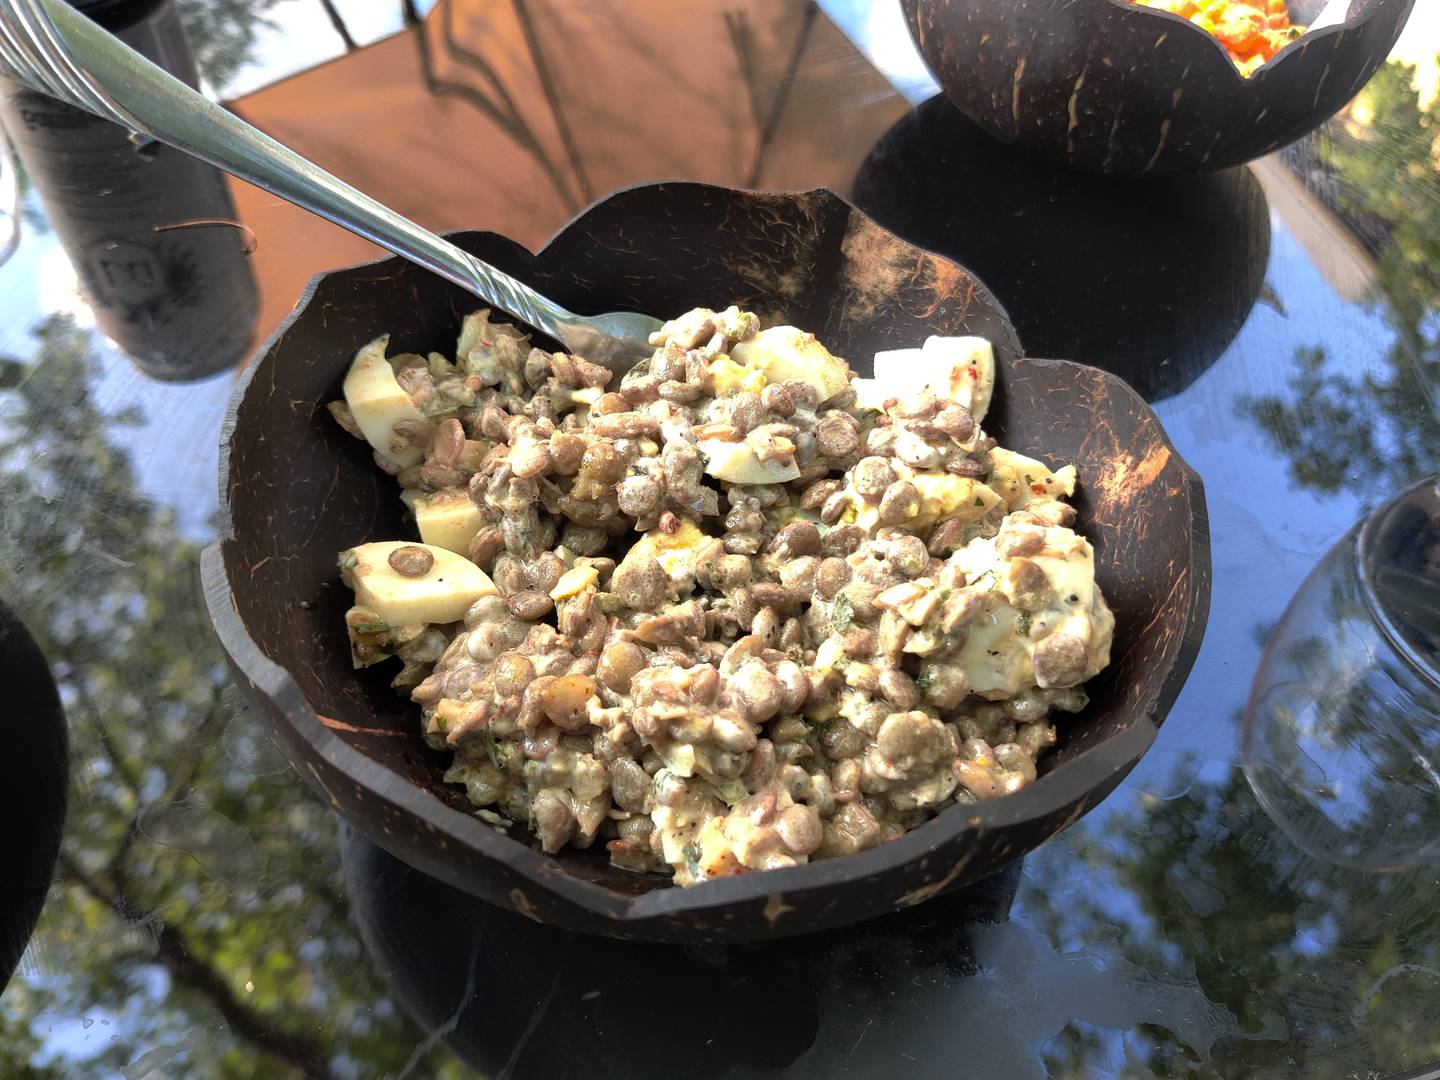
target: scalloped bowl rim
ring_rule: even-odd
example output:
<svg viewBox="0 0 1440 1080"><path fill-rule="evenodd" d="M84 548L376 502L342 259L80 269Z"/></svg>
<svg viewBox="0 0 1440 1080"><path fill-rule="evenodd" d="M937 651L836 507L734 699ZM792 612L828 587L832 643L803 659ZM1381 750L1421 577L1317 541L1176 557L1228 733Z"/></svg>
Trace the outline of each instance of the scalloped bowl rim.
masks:
<svg viewBox="0 0 1440 1080"><path fill-rule="evenodd" d="M271 659L251 636L229 594L233 586L222 549L236 538L228 499L229 455L241 406L265 358L307 312L319 288L331 277L405 261L398 256L384 256L315 274L288 315L256 350L239 376L228 403L220 437L220 534L202 553L202 571L212 623L231 661L301 736L352 783L486 859L502 860L519 876L613 920L620 927L693 910L720 907L871 877L922 859L962 833L1007 828L1044 817L1081 798L1115 771L1128 772L1148 749L1190 673L1208 622L1210 599L1210 543L1202 479L1177 450L1153 408L1120 376L1076 361L1015 356L1016 361L1047 366L1065 365L1091 372L1140 403L1182 474L1191 502L1190 601L1178 649L1153 697L1140 710L1136 722L1056 767L1013 794L967 806L952 805L921 826L882 846L836 859L718 879L689 887L661 886L630 896L571 874L562 858L544 853L447 804L341 738L310 703L289 671ZM548 247L616 197L658 186L692 186L739 194L783 198L829 196L891 236L895 235L828 188L758 191L685 181L655 181L619 188L583 209L530 255L541 258ZM983 287L977 275L947 257L904 240L916 250L956 266ZM465 229L445 233L447 239L483 233L516 243L490 230ZM326 784L308 762L305 766L324 792ZM834 880L836 862L847 866L842 881Z"/></svg>
<svg viewBox="0 0 1440 1080"><path fill-rule="evenodd" d="M1308 29L1299 37L1288 43L1271 58L1258 67L1253 75L1248 77L1242 74L1231 58L1227 49L1217 37L1180 15L1127 0L1100 0L1108 7L1158 18L1184 28L1184 32L1203 37L1228 71L1231 81L1243 88L1242 93L1257 94L1266 77L1290 56L1300 55L1317 42L1345 31L1357 28L1378 14L1378 7L1356 13L1351 10L1358 0L1351 0L1344 19L1315 30ZM909 0L918 6L926 0ZM906 19L913 29L914 17Z"/></svg>
<svg viewBox="0 0 1440 1080"><path fill-rule="evenodd" d="M1306 29L1303 34L1285 45L1272 57L1260 65L1252 76L1243 75L1218 37L1180 15L1127 0L1103 0L1109 7L1126 9L1157 17L1184 27L1186 31L1203 36L1220 56L1236 81L1248 88L1254 88L1264 75L1274 70L1290 55L1298 55L1317 42L1327 37L1359 26L1376 15L1379 6L1357 13L1352 10L1357 0L1350 0L1344 20L1314 30ZM1258 89L1245 89L1245 93L1259 93Z"/></svg>

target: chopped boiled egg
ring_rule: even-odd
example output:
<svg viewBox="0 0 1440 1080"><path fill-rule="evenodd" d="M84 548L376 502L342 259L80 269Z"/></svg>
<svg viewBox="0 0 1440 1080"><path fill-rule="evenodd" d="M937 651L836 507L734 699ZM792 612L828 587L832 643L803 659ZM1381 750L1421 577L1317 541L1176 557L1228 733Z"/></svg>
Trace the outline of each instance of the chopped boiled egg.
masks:
<svg viewBox="0 0 1440 1080"><path fill-rule="evenodd" d="M932 337L926 339L922 348L883 351L875 353L874 378L854 380L859 407L881 411L886 400L914 395L927 389L937 397L965 406L977 422L983 419L992 398L995 374L993 348L987 339L976 337Z"/></svg>
<svg viewBox="0 0 1440 1080"><path fill-rule="evenodd" d="M743 441L729 441L711 438L698 440L696 446L706 458L704 470L707 475L726 482L749 485L783 483L798 478L800 471L792 456L781 457L763 461L754 447Z"/></svg>
<svg viewBox="0 0 1440 1080"><path fill-rule="evenodd" d="M930 336L923 344L922 353L944 367L948 366L948 383L950 394L936 393L967 407L978 424L988 410L994 389L995 371L993 348L988 340L978 337L944 337Z"/></svg>
<svg viewBox="0 0 1440 1080"><path fill-rule="evenodd" d="M461 555L467 555L470 542L486 523L480 510L464 491L450 490L414 497L412 506L421 537L425 544L443 548Z"/></svg>
<svg viewBox="0 0 1440 1080"><path fill-rule="evenodd" d="M897 461L892 461L891 466L898 479L905 480L914 486L919 495L918 503L908 520L896 523L898 527L918 532L943 519L956 519L967 523L982 517L1001 501L1001 496L983 482L942 472L912 469ZM881 526L878 504L869 502L855 493L851 504L857 507L852 522L873 535ZM854 492L853 475L847 477L848 490Z"/></svg>
<svg viewBox="0 0 1440 1080"><path fill-rule="evenodd" d="M343 580L354 590L357 604L372 610L390 626L401 626L421 623L442 624L459 621L474 601L484 596L500 594L487 574L467 559L445 548L402 541L383 541L363 544L341 553L340 562ZM431 562L425 571L415 575L402 573L391 564L391 555L401 548L419 548L430 556Z"/></svg>
<svg viewBox="0 0 1440 1080"><path fill-rule="evenodd" d="M652 558L656 560L669 578L672 589L683 595L693 587L699 554L706 537L695 524L689 521L683 521L672 534L656 529L644 533L628 550L615 572L615 576L622 576L628 565L633 566L646 559Z"/></svg>
<svg viewBox="0 0 1440 1080"><path fill-rule="evenodd" d="M965 671L970 692L995 701L1011 697L1030 685L1049 685L1038 678L1032 661L1038 646L1051 634L1064 634L1081 642L1085 651L1083 680L1090 678L1108 664L1115 620L1095 584L1093 550L1088 542L1066 527L1048 528L1044 552L1015 560L999 555L995 538L976 538L950 558L950 563L964 571L968 582L965 591L985 594L988 602L979 616L966 624L966 636L953 660ZM1032 563L1045 575L1042 603L1017 606L1016 569L1020 561Z"/></svg>
<svg viewBox="0 0 1440 1080"><path fill-rule="evenodd" d="M913 526L924 527L944 519L956 519L967 522L980 519L1000 501L1000 497L986 484L971 478L959 477L944 473L916 472L909 481L918 489L921 498L920 513L909 523Z"/></svg>
<svg viewBox="0 0 1440 1080"><path fill-rule="evenodd" d="M747 390L755 392L762 390L768 381L763 371L749 368L722 354L708 361L706 366L713 383L716 396L722 396L738 390Z"/></svg>
<svg viewBox="0 0 1440 1080"><path fill-rule="evenodd" d="M992 472L989 483L1005 501L1008 510L1021 509L1035 501L1052 500L1073 495L1076 481L1076 471L1073 465L1067 465L1054 472L1038 460L996 446L991 452Z"/></svg>
<svg viewBox="0 0 1440 1080"><path fill-rule="evenodd" d="M815 387L823 403L844 390L850 385L849 371L845 363L831 354L814 336L791 326L780 326L763 330L750 339L734 346L731 355L740 364L761 371L769 382L804 381ZM768 481L742 481L747 483Z"/></svg>
<svg viewBox="0 0 1440 1080"><path fill-rule="evenodd" d="M585 565L566 570L549 593L551 599L557 602L578 594L598 583L599 575L598 571L593 565Z"/></svg>
<svg viewBox="0 0 1440 1080"><path fill-rule="evenodd" d="M393 431L395 425L402 420L416 420L424 422L425 418L411 397L399 383L385 355L389 335L373 340L358 351L342 386L345 400L366 440L380 456L402 467L418 463L424 455L421 449L395 437Z"/></svg>

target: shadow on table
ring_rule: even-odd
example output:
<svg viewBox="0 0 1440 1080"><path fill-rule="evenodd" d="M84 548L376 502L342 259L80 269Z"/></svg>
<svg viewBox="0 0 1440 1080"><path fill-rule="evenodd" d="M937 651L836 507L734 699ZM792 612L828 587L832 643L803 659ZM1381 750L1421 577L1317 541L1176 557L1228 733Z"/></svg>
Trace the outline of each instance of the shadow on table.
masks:
<svg viewBox="0 0 1440 1080"><path fill-rule="evenodd" d="M871 1016L898 1008L921 1011L937 969L962 978L978 970L965 929L971 924L1007 920L1020 877L1020 862L970 889L868 923L776 942L747 945L672 946L588 937L536 924L429 878L386 853L348 824L341 824L341 849L352 914L379 973L414 1019L472 1067L492 1077L610 1076L702 1078L782 1074L807 1053L807 1061L841 1060L863 1035L866 1025L853 1025L856 1004Z"/></svg>
<svg viewBox="0 0 1440 1080"><path fill-rule="evenodd" d="M1261 290L1269 254L1270 232L1266 200L1251 171L1243 168L1205 175L1136 181L1110 179L1067 172L996 143L938 95L909 112L876 143L855 177L852 199L859 208L904 238L955 259L977 274L1008 310L1028 355L1073 359L1119 374L1151 402L1183 390L1220 356L1241 327Z"/></svg>

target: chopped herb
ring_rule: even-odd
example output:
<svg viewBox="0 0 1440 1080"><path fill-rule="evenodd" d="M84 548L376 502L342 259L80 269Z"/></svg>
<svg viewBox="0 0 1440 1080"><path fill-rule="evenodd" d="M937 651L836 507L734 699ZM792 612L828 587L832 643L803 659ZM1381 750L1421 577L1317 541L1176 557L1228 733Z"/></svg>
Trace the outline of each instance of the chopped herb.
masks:
<svg viewBox="0 0 1440 1080"><path fill-rule="evenodd" d="M984 507L984 501L982 497L976 496L975 500L973 505L977 507Z"/></svg>
<svg viewBox="0 0 1440 1080"><path fill-rule="evenodd" d="M742 781L737 778L723 781L717 781L714 785L718 794L730 806L734 806L749 796L750 792Z"/></svg>
<svg viewBox="0 0 1440 1080"><path fill-rule="evenodd" d="M1021 636L1028 637L1030 633L1031 625L1031 614L1028 612L1022 612L1017 621L1017 631Z"/></svg>
<svg viewBox="0 0 1440 1080"><path fill-rule="evenodd" d="M508 769L508 764L520 751L519 745L515 743L496 744L496 766L502 770Z"/></svg>
<svg viewBox="0 0 1440 1080"><path fill-rule="evenodd" d="M1029 473L1023 474L1023 479L1026 484L1030 484L1034 482L1033 477Z"/></svg>
<svg viewBox="0 0 1440 1080"><path fill-rule="evenodd" d="M848 629L853 619L853 606L846 594L842 592L834 600L831 613L831 623L837 633L843 633Z"/></svg>
<svg viewBox="0 0 1440 1080"><path fill-rule="evenodd" d="M1067 599L1069 603L1078 603L1078 596L1075 594L1071 594Z"/></svg>

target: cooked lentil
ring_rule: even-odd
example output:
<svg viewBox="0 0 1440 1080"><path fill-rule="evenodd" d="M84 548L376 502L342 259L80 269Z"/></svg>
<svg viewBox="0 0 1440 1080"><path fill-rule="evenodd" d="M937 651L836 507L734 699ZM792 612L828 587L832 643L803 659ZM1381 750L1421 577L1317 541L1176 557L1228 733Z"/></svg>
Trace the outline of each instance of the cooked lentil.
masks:
<svg viewBox="0 0 1440 1080"><path fill-rule="evenodd" d="M389 564L401 579L453 603L431 551L473 562L459 623L390 625L382 613L357 604L345 617L357 668L398 656L404 665L394 684L419 704L426 741L455 753L445 781L462 785L489 822L529 824L546 851L603 843L618 867L672 873L680 885L863 851L921 825L947 806L999 797L1036 780L1038 758L1057 740L1052 715L1085 707L1082 684L1108 663L1113 619L1094 581L1091 545L1071 530L1074 474L1001 449L980 429L994 374L987 346L956 338L971 352L918 383L909 367L889 379L859 380L811 336L789 328L762 329L753 313L691 310L653 336L654 355L619 380L580 357L534 349L520 332L479 312L465 319L454 358L385 355L385 338L362 348L334 416L347 432L373 441L378 465L397 477L425 542L396 549ZM347 551L341 572L355 588L364 565Z"/></svg>

